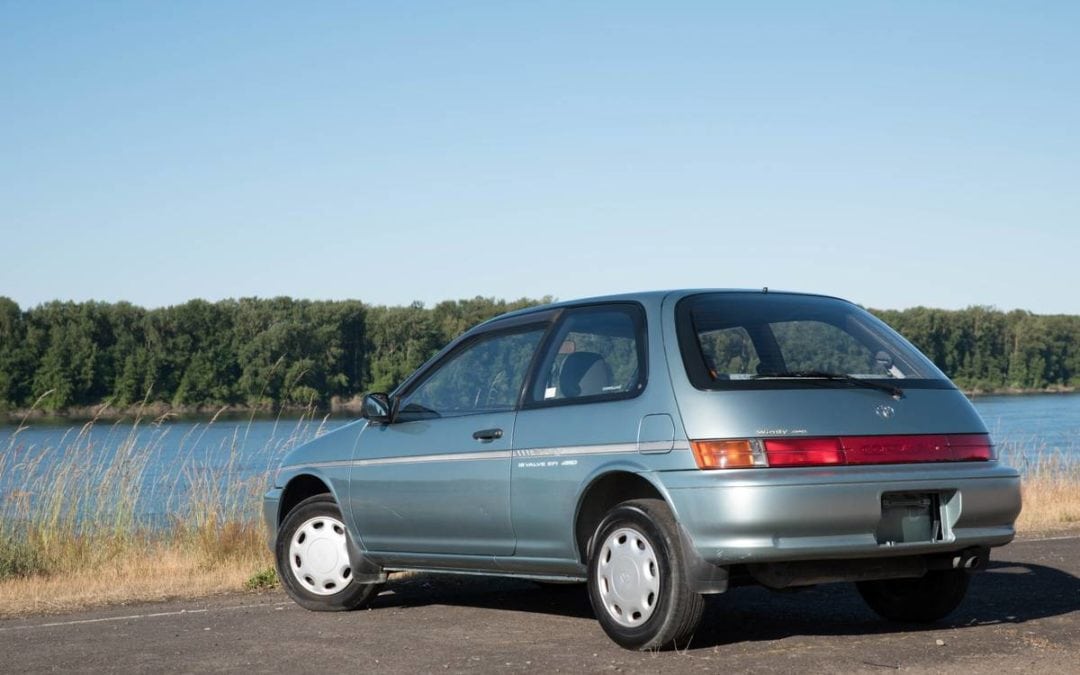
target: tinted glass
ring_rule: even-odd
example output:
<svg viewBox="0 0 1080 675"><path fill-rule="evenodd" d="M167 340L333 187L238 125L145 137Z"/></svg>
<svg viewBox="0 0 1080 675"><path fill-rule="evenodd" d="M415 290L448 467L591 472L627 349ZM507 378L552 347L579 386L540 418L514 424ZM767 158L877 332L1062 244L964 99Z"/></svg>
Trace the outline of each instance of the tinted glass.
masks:
<svg viewBox="0 0 1080 675"><path fill-rule="evenodd" d="M817 371L834 372L863 377L901 377L916 376L914 368L907 372L898 368L893 373L879 367L870 348L856 340L852 335L837 327L817 320L796 320L772 323L770 326L779 346L785 369L791 371Z"/></svg>
<svg viewBox="0 0 1080 675"><path fill-rule="evenodd" d="M701 349L712 371L730 374L741 374L750 375L756 373L760 360L749 335L742 326L703 331L699 336Z"/></svg>
<svg viewBox="0 0 1080 675"><path fill-rule="evenodd" d="M404 399L399 411L404 419L454 416L478 413L511 410L515 407L525 377L537 346L545 331L545 326L524 331L483 337L454 354Z"/></svg>
<svg viewBox="0 0 1080 675"><path fill-rule="evenodd" d="M560 401L601 397L616 397L635 394L643 382L643 347L641 334L643 322L637 309L628 306L613 308L588 308L570 311L562 321L541 364L540 374L532 392L532 401Z"/></svg>
<svg viewBox="0 0 1080 675"><path fill-rule="evenodd" d="M721 388L740 387L747 383L764 383L766 378L813 373L825 373L875 380L904 380L904 386L949 386L947 379L933 364L890 328L861 308L838 299L784 294L743 293L718 293L690 297L680 301L676 310L680 347L690 380L700 388ZM800 386L789 381L768 380L768 387Z"/></svg>

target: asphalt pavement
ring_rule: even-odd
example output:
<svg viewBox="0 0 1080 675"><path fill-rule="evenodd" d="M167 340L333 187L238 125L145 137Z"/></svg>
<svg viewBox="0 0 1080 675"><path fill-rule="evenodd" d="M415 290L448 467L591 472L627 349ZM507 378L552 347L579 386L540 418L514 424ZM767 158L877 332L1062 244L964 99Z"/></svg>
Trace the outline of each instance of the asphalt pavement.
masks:
<svg viewBox="0 0 1080 675"><path fill-rule="evenodd" d="M80 671L85 672L436 672L876 672L1080 672L1080 536L1018 541L994 552L990 569L974 577L967 600L951 618L930 628L894 625L880 620L865 607L851 585L839 584L780 594L751 586L708 598L705 621L687 650L641 654L621 649L608 640L594 620L582 587L543 587L527 581L444 575L415 575L390 582L372 609L349 613L310 613L294 605L279 591L91 610L69 615L0 620L0 672Z"/></svg>

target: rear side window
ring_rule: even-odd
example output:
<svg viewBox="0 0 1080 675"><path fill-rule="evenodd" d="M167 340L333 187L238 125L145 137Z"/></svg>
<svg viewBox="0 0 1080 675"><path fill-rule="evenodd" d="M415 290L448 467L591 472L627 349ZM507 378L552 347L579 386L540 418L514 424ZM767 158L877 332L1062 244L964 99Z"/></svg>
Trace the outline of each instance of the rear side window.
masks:
<svg viewBox="0 0 1080 675"><path fill-rule="evenodd" d="M902 381L904 387L943 388L953 386L931 362L884 323L853 304L833 298L772 293L715 293L686 297L676 306L676 320L681 354L691 382L700 389L761 388L798 388L823 385L820 379L809 381L807 375L829 375L871 380Z"/></svg>
<svg viewBox="0 0 1080 675"><path fill-rule="evenodd" d="M536 405L619 399L636 395L645 385L645 368L644 319L639 306L626 304L572 309L566 312L548 343L528 400Z"/></svg>

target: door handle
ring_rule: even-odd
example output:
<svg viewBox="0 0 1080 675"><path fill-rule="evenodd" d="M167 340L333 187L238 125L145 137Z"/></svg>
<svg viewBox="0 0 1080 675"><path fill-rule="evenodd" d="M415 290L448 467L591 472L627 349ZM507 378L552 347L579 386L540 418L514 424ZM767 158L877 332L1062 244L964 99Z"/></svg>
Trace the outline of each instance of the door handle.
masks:
<svg viewBox="0 0 1080 675"><path fill-rule="evenodd" d="M486 429L475 431L472 435L475 440L482 441L489 441L498 439L502 437L503 433L502 429L498 428L491 429Z"/></svg>

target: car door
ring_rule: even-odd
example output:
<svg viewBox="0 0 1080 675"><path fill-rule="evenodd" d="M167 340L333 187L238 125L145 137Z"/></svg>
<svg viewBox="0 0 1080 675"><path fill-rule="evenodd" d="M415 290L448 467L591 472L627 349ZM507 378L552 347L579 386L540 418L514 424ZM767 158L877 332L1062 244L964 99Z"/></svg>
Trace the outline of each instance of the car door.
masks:
<svg viewBox="0 0 1080 675"><path fill-rule="evenodd" d="M468 555L512 555L515 541L510 520L510 465L516 410L524 379L548 324L514 322L508 327L495 326L464 341L410 383L397 402L397 414L391 424L369 424L360 435L352 465L349 490L352 515L363 545L368 551Z"/></svg>
<svg viewBox="0 0 1080 675"><path fill-rule="evenodd" d="M649 414L671 412L654 387L647 391L647 325L643 309L635 303L614 303L570 308L560 318L537 361L537 375L530 384L516 422L512 476L512 519L517 539L516 556L524 558L569 558L574 556L574 518L583 483L602 466L617 464L623 457L636 462L644 419Z"/></svg>

